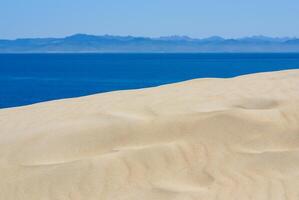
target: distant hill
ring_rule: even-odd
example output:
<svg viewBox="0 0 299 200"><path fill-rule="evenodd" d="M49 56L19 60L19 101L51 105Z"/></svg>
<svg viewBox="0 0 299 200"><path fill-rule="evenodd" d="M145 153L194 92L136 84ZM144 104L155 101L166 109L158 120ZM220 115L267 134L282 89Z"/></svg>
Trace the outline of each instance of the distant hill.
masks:
<svg viewBox="0 0 299 200"><path fill-rule="evenodd" d="M294 40L289 40L285 42L288 44L299 45L299 39L292 39Z"/></svg>
<svg viewBox="0 0 299 200"><path fill-rule="evenodd" d="M166 52L170 53L181 52L258 52L299 52L299 38L275 38L263 36L257 36L234 39L227 39L217 36L213 36L208 38L198 39L191 38L187 36L171 36L155 38L126 36L119 36L105 35L99 36L83 34L78 34L62 38L34 38L10 40L0 40L0 53L49 53L62 52L69 53L92 52L104 53L121 52L125 53L136 52Z"/></svg>

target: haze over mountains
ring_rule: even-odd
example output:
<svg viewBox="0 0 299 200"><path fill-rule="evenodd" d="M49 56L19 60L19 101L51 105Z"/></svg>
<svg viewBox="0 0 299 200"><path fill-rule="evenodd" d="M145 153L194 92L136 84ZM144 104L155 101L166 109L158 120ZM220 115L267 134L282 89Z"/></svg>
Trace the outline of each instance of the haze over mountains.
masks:
<svg viewBox="0 0 299 200"><path fill-rule="evenodd" d="M263 36L256 36L233 39L227 39L217 36L200 39L196 39L185 36L171 36L155 38L144 37L122 36L103 35L99 36L83 34L76 34L63 38L31 38L11 40L0 40L0 53L51 53L60 52L71 53L90 52L107 53L120 52L124 53L137 52L164 52L168 53L183 52L264 52L299 52L299 38L281 37L283 38L275 38Z"/></svg>

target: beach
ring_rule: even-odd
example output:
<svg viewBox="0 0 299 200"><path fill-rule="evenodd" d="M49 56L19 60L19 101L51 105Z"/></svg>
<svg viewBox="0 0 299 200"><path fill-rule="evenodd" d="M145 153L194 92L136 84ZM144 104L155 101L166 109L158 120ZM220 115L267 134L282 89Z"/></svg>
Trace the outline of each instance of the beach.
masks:
<svg viewBox="0 0 299 200"><path fill-rule="evenodd" d="M209 78L198 79L144 89L109 92L77 98L63 99L14 108L0 109L0 199L7 200L149 200L191 200L195 199L212 200L216 199L225 200L239 199L244 200L298 200L299 193L299 70L287 70L275 72L260 73L223 79Z"/></svg>

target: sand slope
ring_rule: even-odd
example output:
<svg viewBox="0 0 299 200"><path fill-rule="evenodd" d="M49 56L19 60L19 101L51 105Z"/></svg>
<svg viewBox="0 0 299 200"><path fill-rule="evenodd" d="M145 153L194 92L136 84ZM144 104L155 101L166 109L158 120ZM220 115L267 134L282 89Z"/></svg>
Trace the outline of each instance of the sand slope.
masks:
<svg viewBox="0 0 299 200"><path fill-rule="evenodd" d="M257 74L228 79L202 79L148 89L107 93L80 98L48 102L24 107L0 110L0 200L169 200L215 199L224 200L284 200L299 200L299 69L280 72Z"/></svg>

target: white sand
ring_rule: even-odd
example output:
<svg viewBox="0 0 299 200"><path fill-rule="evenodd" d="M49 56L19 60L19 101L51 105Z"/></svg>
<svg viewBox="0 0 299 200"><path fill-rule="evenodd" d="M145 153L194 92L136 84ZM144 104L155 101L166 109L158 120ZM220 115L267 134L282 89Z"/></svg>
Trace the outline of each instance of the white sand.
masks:
<svg viewBox="0 0 299 200"><path fill-rule="evenodd" d="M18 108L0 110L0 200L174 200L208 200L212 199L227 200L299 200L299 69L280 72L257 74L228 79L202 79L148 89L140 90L115 92L65 100L54 101Z"/></svg>

